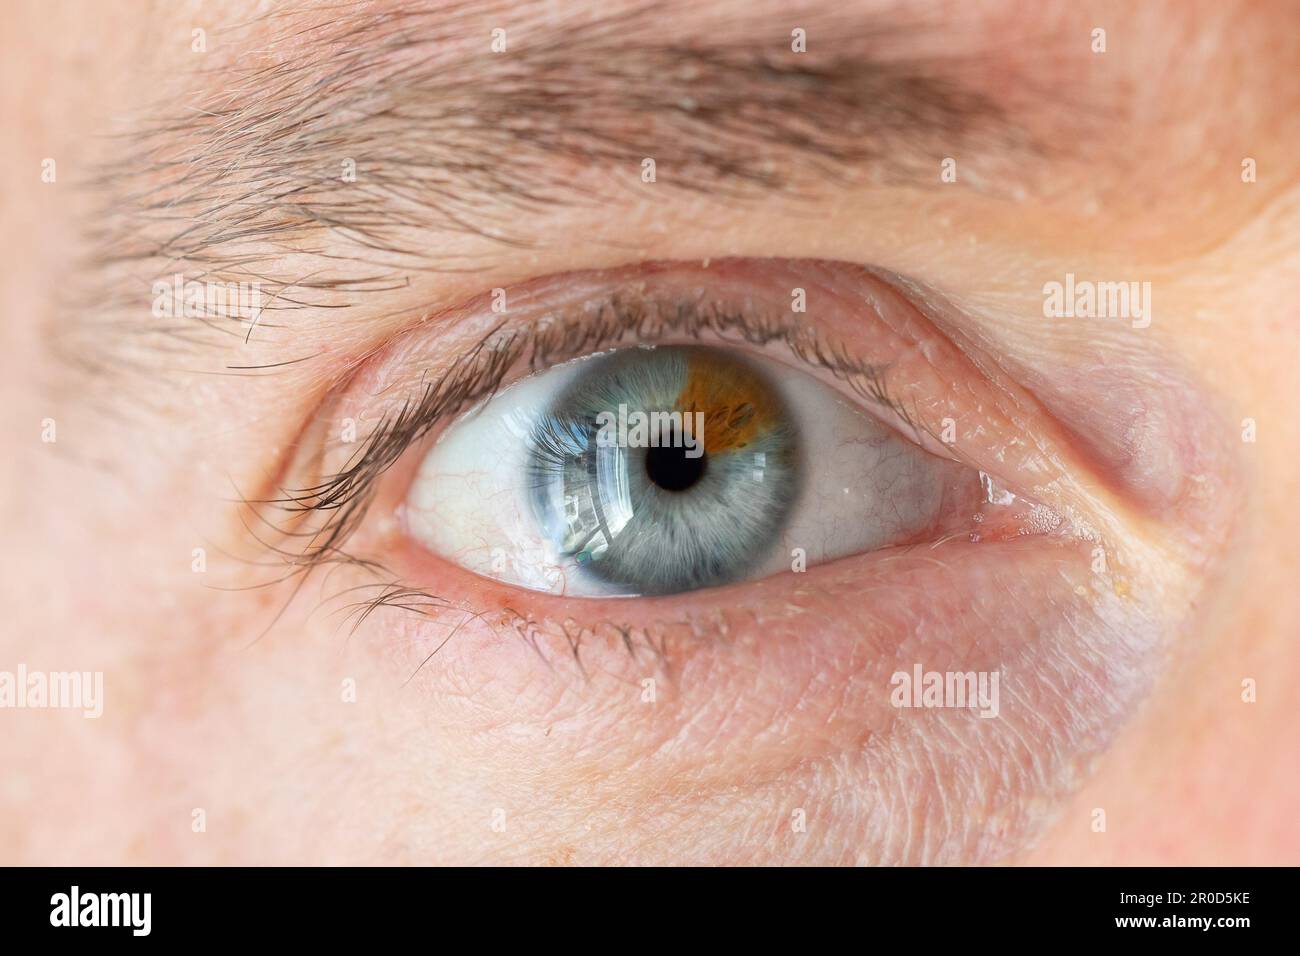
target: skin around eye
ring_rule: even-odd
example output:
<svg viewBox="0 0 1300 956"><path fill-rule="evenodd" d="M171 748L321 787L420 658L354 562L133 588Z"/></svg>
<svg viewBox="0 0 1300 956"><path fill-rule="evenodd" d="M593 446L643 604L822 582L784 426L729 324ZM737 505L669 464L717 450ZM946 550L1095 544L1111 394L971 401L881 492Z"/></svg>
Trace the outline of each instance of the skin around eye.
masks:
<svg viewBox="0 0 1300 956"><path fill-rule="evenodd" d="M798 569L859 552L974 530L1008 510L1010 495L992 496L977 470L926 452L806 373L729 348L664 346L621 350L567 364L512 385L447 429L419 467L402 515L412 536L434 552L488 577L555 594L602 596L675 593Z"/></svg>
<svg viewBox="0 0 1300 956"><path fill-rule="evenodd" d="M1179 558L1158 539L1122 533L1117 506L1039 403L968 341L960 347L900 291L862 269L835 263L724 261L712 264L658 263L633 270L553 276L506 292L513 306L504 318L484 302L418 327L357 375L327 417L369 423L373 437L342 451L343 492L327 481L314 493L335 508L375 449L400 448L348 550L393 574L372 584L381 597L355 605L365 621L383 621L383 641L407 680L418 674L430 720L467 728L474 739L593 783L595 801L616 800L630 766L654 780L688 781L695 813L716 794L720 832L730 832L727 795L744 786L754 798L834 816L845 841L831 856L845 862L933 862L1000 859L1035 833L1141 701L1187 597L1171 584L1135 588L1133 581L1169 580L1162 570ZM584 593L571 566L556 581L542 573L559 549L546 537L529 473L540 420L580 406L581 387L624 350L667 354L687 346L734 357L775 393L796 434L801 482L766 571L760 561L737 578L684 592L637 588L612 601L607 581ZM968 674L998 688L999 702L980 709L896 705L897 680L918 674ZM808 312L790 320L791 288L807 293ZM683 406L681 374L660 389ZM791 568L794 547L808 549L806 569ZM625 384L613 398L649 390ZM440 421L421 431L429 407ZM646 806L672 809L648 792ZM509 791L513 781L483 782Z"/></svg>

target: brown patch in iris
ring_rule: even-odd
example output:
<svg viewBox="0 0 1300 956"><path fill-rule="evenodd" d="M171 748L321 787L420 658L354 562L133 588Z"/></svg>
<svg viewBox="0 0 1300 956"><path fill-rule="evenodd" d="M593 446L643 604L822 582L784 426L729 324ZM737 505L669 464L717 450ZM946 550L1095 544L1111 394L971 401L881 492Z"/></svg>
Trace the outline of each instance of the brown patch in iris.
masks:
<svg viewBox="0 0 1300 956"><path fill-rule="evenodd" d="M676 407L684 413L704 412L704 449L710 454L743 449L776 424L781 414L775 394L754 372L741 364L719 359L706 353L696 353L689 358L686 383L676 399Z"/></svg>

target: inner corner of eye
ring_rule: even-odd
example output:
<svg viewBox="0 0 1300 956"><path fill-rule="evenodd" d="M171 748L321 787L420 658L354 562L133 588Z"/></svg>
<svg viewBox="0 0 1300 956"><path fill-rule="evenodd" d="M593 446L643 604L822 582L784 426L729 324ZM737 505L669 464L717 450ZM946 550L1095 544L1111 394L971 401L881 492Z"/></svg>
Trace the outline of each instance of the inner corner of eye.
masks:
<svg viewBox="0 0 1300 956"><path fill-rule="evenodd" d="M731 347L670 344L652 349L629 348L587 357L530 376L500 391L474 414L449 426L419 466L404 508L409 534L427 550L484 576L526 588L569 596L666 595L768 576L860 553L963 533L997 537L1006 494L975 470L927 452L813 376Z"/></svg>

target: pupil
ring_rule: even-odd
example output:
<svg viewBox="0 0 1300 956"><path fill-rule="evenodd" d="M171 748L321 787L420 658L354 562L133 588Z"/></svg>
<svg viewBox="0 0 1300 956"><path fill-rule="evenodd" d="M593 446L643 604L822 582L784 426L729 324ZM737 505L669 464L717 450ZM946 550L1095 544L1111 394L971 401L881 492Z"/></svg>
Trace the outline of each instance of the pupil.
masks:
<svg viewBox="0 0 1300 956"><path fill-rule="evenodd" d="M676 492L686 490L699 481L705 471L707 455L701 454L697 457L687 457L685 447L649 447L647 451L645 461L647 475L652 482L663 489Z"/></svg>

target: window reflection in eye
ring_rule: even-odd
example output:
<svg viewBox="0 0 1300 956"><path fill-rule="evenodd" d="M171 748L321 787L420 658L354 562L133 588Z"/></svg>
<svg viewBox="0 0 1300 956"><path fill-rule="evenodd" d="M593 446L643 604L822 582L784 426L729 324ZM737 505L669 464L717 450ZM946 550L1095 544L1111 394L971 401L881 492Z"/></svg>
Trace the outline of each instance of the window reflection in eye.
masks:
<svg viewBox="0 0 1300 956"><path fill-rule="evenodd" d="M514 384L446 430L419 468L404 510L408 529L427 549L480 574L535 590L590 596L669 594L765 576L867 551L939 539L976 528L989 512L1012 503L1005 491L989 495L989 479L978 470L931 454L805 372L735 347L666 346L624 349L570 362Z"/></svg>

